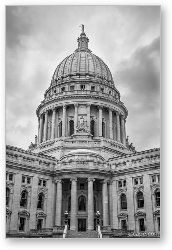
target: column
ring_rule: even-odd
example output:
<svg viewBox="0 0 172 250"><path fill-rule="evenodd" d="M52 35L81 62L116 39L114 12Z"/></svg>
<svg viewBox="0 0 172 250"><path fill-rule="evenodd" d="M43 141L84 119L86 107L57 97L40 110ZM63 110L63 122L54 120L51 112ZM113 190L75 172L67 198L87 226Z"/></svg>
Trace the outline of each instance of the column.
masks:
<svg viewBox="0 0 172 250"><path fill-rule="evenodd" d="M78 104L74 104L75 109L74 118L74 130L76 133L76 128L78 125Z"/></svg>
<svg viewBox="0 0 172 250"><path fill-rule="evenodd" d="M121 141L120 138L120 121L119 114L120 113L116 112L117 124L117 141L121 142L119 141Z"/></svg>
<svg viewBox="0 0 172 250"><path fill-rule="evenodd" d="M102 137L102 106L99 106L99 136Z"/></svg>
<svg viewBox="0 0 172 250"><path fill-rule="evenodd" d="M87 104L87 122L88 130L90 133L90 109L91 105L89 104Z"/></svg>
<svg viewBox="0 0 172 250"><path fill-rule="evenodd" d="M118 224L117 209L117 192L116 185L116 181L114 178L112 181L112 228L114 229L118 229Z"/></svg>
<svg viewBox="0 0 172 250"><path fill-rule="evenodd" d="M71 187L71 213L70 226L70 230L76 230L76 221L77 205L77 178L72 178L71 181L72 182Z"/></svg>
<svg viewBox="0 0 172 250"><path fill-rule="evenodd" d="M107 226L109 225L108 216L108 193L107 184L107 180L104 180L103 185L103 191L102 189L103 193L103 226Z"/></svg>
<svg viewBox="0 0 172 250"><path fill-rule="evenodd" d="M62 202L62 181L59 179L54 181L57 183L56 200L56 210L55 225L57 226L61 226L61 218Z"/></svg>
<svg viewBox="0 0 172 250"><path fill-rule="evenodd" d="M39 134L39 143L43 142L42 141L42 136L43 132L42 134L43 130L43 117L44 116L40 115L40 121Z"/></svg>
<svg viewBox="0 0 172 250"><path fill-rule="evenodd" d="M126 139L125 126L125 121L124 116L121 116L121 126L122 138L122 142L125 146L126 144Z"/></svg>
<svg viewBox="0 0 172 250"><path fill-rule="evenodd" d="M55 138L58 138L58 127L59 129L58 124L58 110L56 110L55 121Z"/></svg>
<svg viewBox="0 0 172 250"><path fill-rule="evenodd" d="M38 117L38 131L37 142L37 146L39 144L40 130L40 117Z"/></svg>
<svg viewBox="0 0 172 250"><path fill-rule="evenodd" d="M53 109L52 120L52 126L51 135L51 139L54 139L55 137L55 121L56 113L56 109Z"/></svg>
<svg viewBox="0 0 172 250"><path fill-rule="evenodd" d="M62 137L65 137L66 133L66 105L63 106L63 111L62 124Z"/></svg>
<svg viewBox="0 0 172 250"><path fill-rule="evenodd" d="M92 178L88 178L88 230L93 230L94 228L94 202L93 187L93 183L94 179Z"/></svg>
<svg viewBox="0 0 172 250"><path fill-rule="evenodd" d="M113 139L113 134L112 131L113 133L112 128L112 111L109 107L109 135L110 139Z"/></svg>
<svg viewBox="0 0 172 250"><path fill-rule="evenodd" d="M47 135L48 121L48 112L47 110L45 114L44 127L44 141L48 140L47 139Z"/></svg>

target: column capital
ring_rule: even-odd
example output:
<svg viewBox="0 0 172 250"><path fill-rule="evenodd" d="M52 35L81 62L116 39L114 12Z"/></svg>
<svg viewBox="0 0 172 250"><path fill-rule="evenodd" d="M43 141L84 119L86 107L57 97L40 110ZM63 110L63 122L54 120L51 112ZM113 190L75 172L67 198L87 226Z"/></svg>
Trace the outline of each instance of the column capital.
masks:
<svg viewBox="0 0 172 250"><path fill-rule="evenodd" d="M78 107L80 105L78 103L74 103L74 107Z"/></svg>
<svg viewBox="0 0 172 250"><path fill-rule="evenodd" d="M103 109L103 105L98 105L98 109Z"/></svg>
<svg viewBox="0 0 172 250"><path fill-rule="evenodd" d="M62 183L62 179L56 179L53 181L57 184L58 183Z"/></svg>
<svg viewBox="0 0 172 250"><path fill-rule="evenodd" d="M77 182L77 177L71 177L70 179L71 183L73 181Z"/></svg>
<svg viewBox="0 0 172 250"><path fill-rule="evenodd" d="M89 181L87 182L94 182L96 180L94 178L90 177L89 176L87 180Z"/></svg>
<svg viewBox="0 0 172 250"><path fill-rule="evenodd" d="M62 105L64 110L65 109L67 108L67 104L64 104Z"/></svg>
<svg viewBox="0 0 172 250"><path fill-rule="evenodd" d="M89 107L92 105L90 103L86 103L86 106Z"/></svg>

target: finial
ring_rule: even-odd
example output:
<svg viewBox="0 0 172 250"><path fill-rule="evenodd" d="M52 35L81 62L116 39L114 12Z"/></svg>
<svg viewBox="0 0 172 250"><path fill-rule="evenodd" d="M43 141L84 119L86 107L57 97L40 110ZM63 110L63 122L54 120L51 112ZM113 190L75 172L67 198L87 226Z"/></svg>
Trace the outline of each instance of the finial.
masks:
<svg viewBox="0 0 172 250"><path fill-rule="evenodd" d="M81 24L82 28L82 33L84 33L84 26L85 25Z"/></svg>

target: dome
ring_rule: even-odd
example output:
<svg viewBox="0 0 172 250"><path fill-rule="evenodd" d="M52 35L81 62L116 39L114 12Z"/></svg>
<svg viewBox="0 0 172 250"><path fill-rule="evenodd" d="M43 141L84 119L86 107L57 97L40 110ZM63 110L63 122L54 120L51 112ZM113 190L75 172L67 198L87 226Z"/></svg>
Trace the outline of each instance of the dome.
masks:
<svg viewBox="0 0 172 250"><path fill-rule="evenodd" d="M90 77L94 79L92 80L97 80L99 79L104 81L110 85L114 84L113 80L112 75L108 67L103 61L102 59L92 53L88 48L88 39L83 31L78 39L78 49L76 49L74 53L66 57L57 67L53 75L52 82L52 83L56 82L58 85L58 81L60 84L60 80L65 78L72 77L72 79L78 79L79 78L83 80L86 79L86 80L90 79Z"/></svg>

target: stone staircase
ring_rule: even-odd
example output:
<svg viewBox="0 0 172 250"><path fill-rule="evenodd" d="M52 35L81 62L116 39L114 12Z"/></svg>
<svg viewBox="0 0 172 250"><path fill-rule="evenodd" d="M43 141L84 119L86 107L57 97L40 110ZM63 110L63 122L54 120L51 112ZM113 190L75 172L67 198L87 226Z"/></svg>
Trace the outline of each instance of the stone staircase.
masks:
<svg viewBox="0 0 172 250"><path fill-rule="evenodd" d="M66 238L98 238L98 232L96 231L88 231L80 232L73 230L68 230L67 233Z"/></svg>

